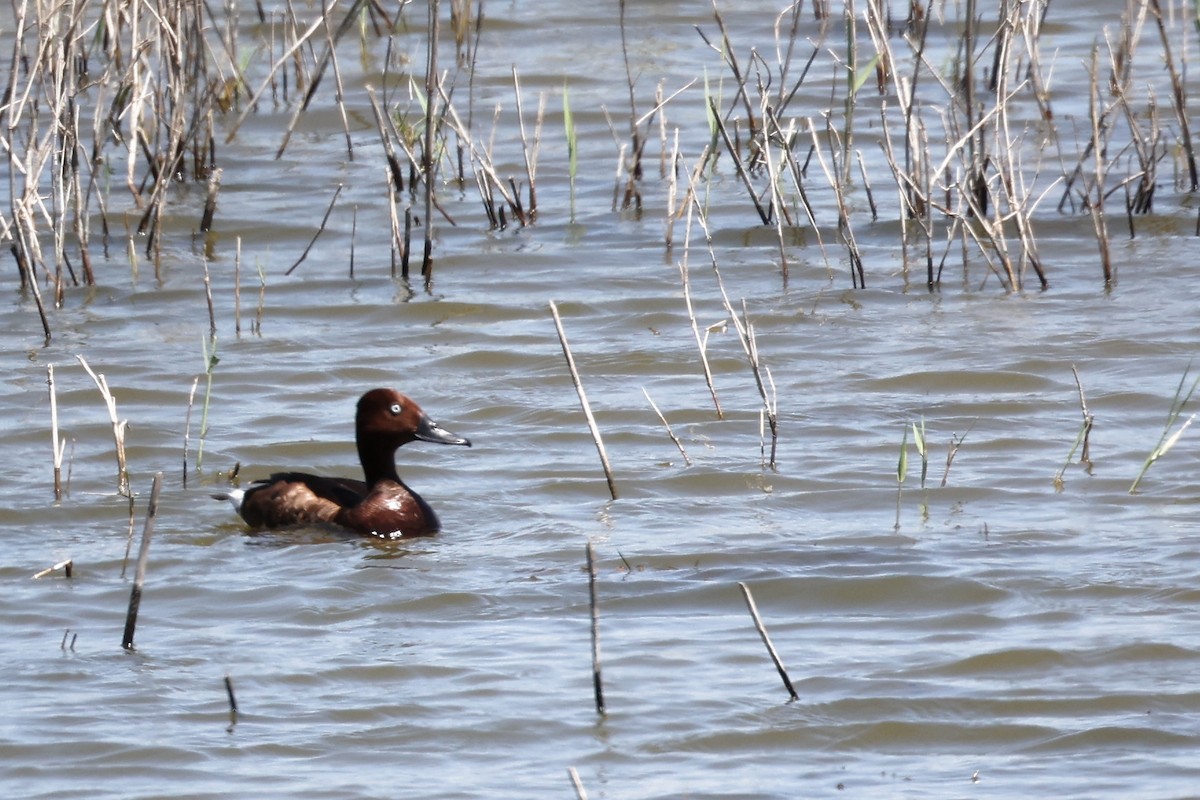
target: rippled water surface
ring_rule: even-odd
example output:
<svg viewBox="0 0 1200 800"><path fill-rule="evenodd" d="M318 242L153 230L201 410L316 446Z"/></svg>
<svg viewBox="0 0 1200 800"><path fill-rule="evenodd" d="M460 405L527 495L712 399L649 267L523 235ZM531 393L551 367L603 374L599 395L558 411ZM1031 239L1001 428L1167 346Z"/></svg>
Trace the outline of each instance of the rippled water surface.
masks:
<svg viewBox="0 0 1200 800"><path fill-rule="evenodd" d="M6 379L0 385L3 517L0 776L5 796L349 798L570 797L572 766L590 797L1187 797L1200 787L1200 550L1194 429L1128 490L1159 437L1200 340L1192 200L1164 176L1155 211L1134 240L1114 221L1115 286L1104 287L1090 220L1045 209L1037 232L1051 288L1006 294L977 255L965 270L957 249L937 294L903 269L897 224L856 212L868 286L855 289L829 213L822 248L803 230L789 246L785 281L774 231L760 226L728 163L711 211L713 257L693 231L688 285L725 417L719 420L701 368L678 267L684 251L663 249L665 193L650 178L643 214L611 210L616 147L604 110L626 138L628 101L615 4L487 3L475 83L477 127L502 107L496 158L518 171L510 67L520 67L526 115L547 95L535 226L489 233L473 188L443 190L455 228L440 219L432 282L392 278L383 162L362 83L377 80L386 41L348 46L341 60L356 159L347 162L340 117L328 96L303 118L282 159L273 158L293 109L267 106L217 151L224 175L214 233L206 244L191 237L203 198L180 190L160 263L129 264L123 240L96 259L98 286L69 288L46 345L32 301L9 271L0 311ZM238 463L243 482L282 467L355 475L351 419L358 394L378 384L399 386L474 448L403 448L400 471L439 511L444 531L434 538L382 544L319 531L251 533L211 494ZM703 125L705 76L715 84L724 68L692 26L716 36L708 3L630 3L629 47L644 110L660 79L667 95L697 80L670 108L669 124ZM109 416L76 355L106 376L124 420L139 534L154 472L165 473L133 653L120 648L133 567L123 576L130 503L118 494ZM1061 75L1052 88L1064 132L1086 124L1085 62L1100 24L1119 26L1121 5L1051 4L1046 21ZM724 303L712 257L735 310L745 312L779 404L778 468L764 467L758 388ZM201 466L196 470L203 378L190 422L189 481L183 486L185 414L210 327L202 277L208 258L218 341ZM556 336L548 301L556 301L613 467L619 498L612 501ZM774 8L731 2L725 10L736 49L773 51ZM594 542L606 715L593 708L585 544ZM60 503L53 493L46 366L54 364L68 491ZM800 698L790 702L748 614L738 582L748 585ZM564 79L580 133L580 165L572 217L560 106ZM290 277L283 274L307 247L338 184L346 187L314 249ZM1093 418L1089 466L1079 464L1080 385ZM661 408L691 463L673 445L642 390ZM875 166L880 152L864 120L859 144ZM69 557L74 575L30 576ZM392 44L423 56L419 29ZM224 677L229 675L241 710L232 725ZM929 445L925 486L913 423ZM240 239L240 333L233 297ZM896 477L902 440L909 456L901 492ZM708 142L691 130L687 162ZM811 95L828 95L829 65Z"/></svg>

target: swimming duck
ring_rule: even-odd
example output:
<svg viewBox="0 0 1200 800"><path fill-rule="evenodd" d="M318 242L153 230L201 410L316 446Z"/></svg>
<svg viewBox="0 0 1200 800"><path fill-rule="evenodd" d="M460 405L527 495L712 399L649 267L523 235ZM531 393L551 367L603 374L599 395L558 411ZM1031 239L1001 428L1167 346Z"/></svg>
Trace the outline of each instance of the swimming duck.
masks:
<svg viewBox="0 0 1200 800"><path fill-rule="evenodd" d="M358 401L355 421L357 449L366 481L293 472L276 473L244 490L238 489L212 495L216 498L228 500L247 523L256 528L277 528L304 524L333 523L358 533L388 539L434 534L439 530L439 521L433 509L398 477L395 464L395 451L404 444L416 440L442 444L470 446L470 441L447 431L430 419L414 401L394 389L379 388L366 392Z"/></svg>

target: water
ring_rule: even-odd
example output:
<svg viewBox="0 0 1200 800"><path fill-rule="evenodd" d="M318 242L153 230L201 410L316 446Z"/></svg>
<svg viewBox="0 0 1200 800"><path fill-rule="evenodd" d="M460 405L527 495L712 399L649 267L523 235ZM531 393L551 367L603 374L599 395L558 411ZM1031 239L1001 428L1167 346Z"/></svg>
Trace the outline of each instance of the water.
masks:
<svg viewBox="0 0 1200 800"><path fill-rule="evenodd" d="M610 211L615 150L600 105L619 119L628 104L613 8L486 6L491 26L480 50L477 115L504 104L498 150L515 161L510 64L516 59L527 95L545 90L555 111L564 74L570 78L582 157L572 222L559 118L547 122L539 170L540 222L527 229L488 234L475 196L445 193L459 227L440 226L432 285L390 278L386 207L373 123L361 92L351 93L356 161L344 164L344 139L329 101L304 121L281 162L270 160L291 109L265 109L218 155L226 169L210 256L218 341L202 468L181 485L185 412L209 325L202 280L205 250L189 236L203 198L185 194L173 208L160 275L143 259L134 273L119 246L97 263L98 287L70 289L45 346L31 299L11 288L0 310L7 379L0 388L4 529L0 782L7 796L177 797L433 798L571 796L570 766L592 797L1189 797L1197 784L1200 548L1195 535L1197 464L1190 429L1130 495L1129 486L1162 433L1176 389L1200 342L1188 197L1165 187L1137 239L1112 238L1119 283L1103 287L1089 221L1043 211L1037 232L1052 288L1006 295L978 258L949 267L938 295L901 270L897 226L856 216L869 288L854 291L830 220L823 231L831 267L811 239L790 249L785 283L776 242L733 183L713 202L714 250L733 306L745 305L779 398L778 470L762 466L758 389L732 326L710 333L708 351L725 419L717 420L697 354L674 253L664 253L660 185L641 216ZM398 385L474 448L404 447L400 471L437 509L445 530L435 538L386 545L315 531L249 534L210 493L238 462L245 480L285 467L355 474L350 424L357 395L375 385ZM129 425L128 452L139 532L153 472L166 473L133 653L119 647L131 580L122 576L129 508L117 486L110 422L77 353L105 376ZM630 41L643 93L662 75L670 91L721 66L690 26L713 28L707 7L661 3L641 10ZM1101 15L1114 26L1120 9L1051 8L1060 55L1060 118L1087 112L1068 90ZM620 498L611 501L548 311L556 299L615 471ZM597 717L592 698L585 542L596 546L606 717ZM730 318L705 252L693 245L689 286L700 328ZM46 365L54 363L70 479L66 498L53 502ZM738 582L749 585L800 698L789 703L743 604ZM769 46L773 17L748 4L726 14L739 47ZM1090 469L1067 460L1082 420L1074 365L1094 420ZM326 231L291 278L282 275L308 244L338 183L346 187ZM646 401L643 387L661 408L693 463L688 467ZM241 334L233 328L236 238L241 237ZM924 425L930 461L924 489L911 424ZM704 120L699 86L671 121ZM349 50L340 64L351 86L371 72ZM253 329L260 266L267 279L260 334ZM897 457L907 434L908 472L897 501ZM232 725L223 680L230 675L241 711ZM75 575L29 576L68 557ZM192 412L190 462L196 459L199 407ZM355 277L347 272L355 205Z"/></svg>

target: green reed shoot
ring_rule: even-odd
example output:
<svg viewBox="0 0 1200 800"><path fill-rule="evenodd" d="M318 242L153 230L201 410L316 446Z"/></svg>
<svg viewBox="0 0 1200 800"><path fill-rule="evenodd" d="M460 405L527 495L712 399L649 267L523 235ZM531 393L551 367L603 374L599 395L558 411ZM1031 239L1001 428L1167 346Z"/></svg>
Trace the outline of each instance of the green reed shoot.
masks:
<svg viewBox="0 0 1200 800"><path fill-rule="evenodd" d="M915 422L911 424L915 446L922 460L921 475L921 488L925 489L928 470L928 452L925 434L925 423L922 415L919 429Z"/></svg>
<svg viewBox="0 0 1200 800"><path fill-rule="evenodd" d="M217 341L215 336L208 338L202 338L202 353L205 366L206 386L202 410L197 451L196 468L197 472L201 469L205 439L208 429L208 419L212 387L213 373L220 359L217 355Z"/></svg>
<svg viewBox="0 0 1200 800"><path fill-rule="evenodd" d="M1184 395L1184 387L1191 367L1190 363L1181 378L1176 390L1163 432L1158 443L1148 456L1141 469L1129 489L1129 494L1134 494L1142 478L1152 464L1167 453L1177 442L1196 417L1195 412L1172 434L1171 429L1175 424L1187 403L1200 384L1200 378L1198 376Z"/></svg>

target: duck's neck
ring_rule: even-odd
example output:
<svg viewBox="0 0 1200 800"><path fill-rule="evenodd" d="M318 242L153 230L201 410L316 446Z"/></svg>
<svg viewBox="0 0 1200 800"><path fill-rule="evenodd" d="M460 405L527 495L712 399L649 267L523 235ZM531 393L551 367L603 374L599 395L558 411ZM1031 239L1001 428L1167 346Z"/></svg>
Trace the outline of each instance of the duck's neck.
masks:
<svg viewBox="0 0 1200 800"><path fill-rule="evenodd" d="M368 444L358 441L357 446L359 456L363 469L366 483L370 486L374 486L381 481L388 480L400 482L395 464L395 449L387 446L382 446L377 441Z"/></svg>

